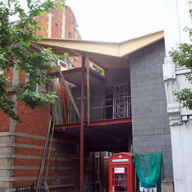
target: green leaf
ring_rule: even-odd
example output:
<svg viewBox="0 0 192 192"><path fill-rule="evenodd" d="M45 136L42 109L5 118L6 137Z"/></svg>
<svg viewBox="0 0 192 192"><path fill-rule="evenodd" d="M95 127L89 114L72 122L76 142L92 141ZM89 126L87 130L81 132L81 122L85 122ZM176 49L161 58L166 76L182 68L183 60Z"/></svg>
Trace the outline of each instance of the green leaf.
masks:
<svg viewBox="0 0 192 192"><path fill-rule="evenodd" d="M41 25L41 22L39 21L38 20L36 24L38 25Z"/></svg>
<svg viewBox="0 0 192 192"><path fill-rule="evenodd" d="M9 80L4 75L0 75L0 109L5 113L15 120L21 122L20 118L17 114L15 108L15 102L8 97L8 94L15 94L19 100L24 101L26 105L33 109L46 103L54 103L56 96L54 93L49 94L45 93L36 93L36 86L44 85L49 82L53 80L53 77L48 77L46 74L47 70L51 69L50 63L56 59L63 58L68 55L62 56L58 56L53 54L51 49L41 50L31 45L31 42L37 42L41 40L44 36L36 36L36 30L45 30L45 28L41 27L41 23L37 19L41 15L56 7L56 5L50 0L41 1L27 0L27 4L28 8L23 9L20 5L20 1L16 0L7 0L9 1L0 0L0 68L8 71L14 68L21 74L25 73L28 78L28 81L13 87L11 93L7 83ZM17 22L11 22L9 19L10 16L15 16L16 14L19 18Z"/></svg>
<svg viewBox="0 0 192 192"><path fill-rule="evenodd" d="M174 49L169 52L170 55L175 63L182 67L185 67L189 69L189 73L187 74L186 75L186 80L188 80L191 84L192 82L192 45L187 43L184 43L180 44ZM183 107L192 110L192 90L190 89L185 88L184 90L174 92L174 94L176 97L177 101L181 103ZM192 34L192 28L188 27L186 27L185 26L184 31L189 33L189 38L191 38ZM192 19L192 9L189 10L190 16ZM191 0L189 3L191 4Z"/></svg>
<svg viewBox="0 0 192 192"><path fill-rule="evenodd" d="M70 55L68 53L64 53L64 57L68 57Z"/></svg>
<svg viewBox="0 0 192 192"><path fill-rule="evenodd" d="M62 8L63 7L63 3L62 1L59 5L59 8Z"/></svg>
<svg viewBox="0 0 192 192"><path fill-rule="evenodd" d="M43 31L47 31L48 30L44 27L43 26Z"/></svg>
<svg viewBox="0 0 192 192"><path fill-rule="evenodd" d="M30 41L29 40L25 41L22 39L20 41L21 45L28 47L30 46Z"/></svg>

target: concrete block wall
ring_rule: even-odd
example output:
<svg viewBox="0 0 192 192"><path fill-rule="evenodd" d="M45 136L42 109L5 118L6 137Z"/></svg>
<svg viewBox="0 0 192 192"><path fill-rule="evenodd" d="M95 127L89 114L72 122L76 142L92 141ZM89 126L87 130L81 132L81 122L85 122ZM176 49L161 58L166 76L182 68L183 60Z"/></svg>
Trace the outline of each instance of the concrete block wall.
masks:
<svg viewBox="0 0 192 192"><path fill-rule="evenodd" d="M105 83L106 93L107 99L111 99L107 101L108 105L113 105L113 97L114 99L113 91L114 93L113 86L116 84L121 84L125 82L128 82L128 94L130 94L130 72L129 68L110 68L105 70ZM106 117L110 119L111 118L113 118L113 110L114 110L112 106L106 108ZM130 137L132 137L131 135Z"/></svg>
<svg viewBox="0 0 192 192"><path fill-rule="evenodd" d="M125 81L126 79L129 83L130 81L130 73L129 68L115 68L113 69L106 69L106 73L105 77L106 79L105 86L110 90L112 90L113 85L116 83L121 83Z"/></svg>
<svg viewBox="0 0 192 192"><path fill-rule="evenodd" d="M90 109L91 107L90 114L90 119L93 120L98 120L105 119L105 111L106 109L101 107L99 108L93 108L96 107L101 106L105 106L105 99L106 97L105 92L105 88L101 82L96 86L94 86L90 87ZM86 109L87 111L87 106Z"/></svg>
<svg viewBox="0 0 192 192"><path fill-rule="evenodd" d="M164 62L165 53L164 42L165 41L161 40L130 55L131 89L132 111L132 120L133 140L134 152L143 153L149 153L162 152L164 157L165 173L166 177L172 178L173 174L172 167L172 161L171 142L169 122L166 105L166 98L164 84L163 79L163 75L162 66Z"/></svg>

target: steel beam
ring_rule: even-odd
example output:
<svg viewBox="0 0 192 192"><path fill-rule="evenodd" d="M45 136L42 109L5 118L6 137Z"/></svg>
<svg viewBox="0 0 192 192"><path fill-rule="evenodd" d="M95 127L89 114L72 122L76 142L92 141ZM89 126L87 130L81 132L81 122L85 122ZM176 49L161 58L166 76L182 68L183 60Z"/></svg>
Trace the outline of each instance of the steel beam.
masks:
<svg viewBox="0 0 192 192"><path fill-rule="evenodd" d="M83 55L82 60L82 68L81 85L81 116L80 120L81 118L80 127L80 192L83 192L84 190L84 106L85 92L84 94L85 90L85 58Z"/></svg>

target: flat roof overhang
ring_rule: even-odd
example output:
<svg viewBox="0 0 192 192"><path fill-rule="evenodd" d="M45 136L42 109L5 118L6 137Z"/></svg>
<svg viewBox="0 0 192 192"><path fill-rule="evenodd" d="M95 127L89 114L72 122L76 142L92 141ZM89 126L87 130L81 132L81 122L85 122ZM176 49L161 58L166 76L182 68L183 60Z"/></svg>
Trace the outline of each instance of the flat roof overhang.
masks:
<svg viewBox="0 0 192 192"><path fill-rule="evenodd" d="M71 69L64 71L62 71L62 73L64 76L65 80L71 83L72 83L77 86L81 86L82 67L78 67L80 68ZM96 87L101 86L102 86L105 80L105 77L95 72L94 70L90 69L89 68L90 86L94 88L96 85ZM50 76L56 77L60 77L60 76L59 72L52 72L54 73L49 73ZM85 82L87 82L87 74L86 76L87 72L85 67ZM85 85L86 87L86 84Z"/></svg>
<svg viewBox="0 0 192 192"><path fill-rule="evenodd" d="M91 41L76 40L68 39L59 39L45 38L40 41L42 42L38 42L37 45L44 48L52 48L52 52L59 55L63 55L65 53L69 53L69 57L80 57L84 56L89 55L89 60L94 63L103 68L127 68L130 66L129 61L129 56L130 54L139 50L147 46L164 38L164 33L163 31L160 31L153 33L126 41L118 43L97 42Z"/></svg>
<svg viewBox="0 0 192 192"><path fill-rule="evenodd" d="M91 121L89 127L85 121L84 124L84 128L85 146L85 150L92 151L128 151L129 149L129 145L132 141L131 142L132 132L132 119L130 118L125 118L121 119L113 119L97 121ZM69 134L77 138L77 141L80 137L80 123L73 123L75 124L57 125L55 127L55 131L59 131L60 132Z"/></svg>

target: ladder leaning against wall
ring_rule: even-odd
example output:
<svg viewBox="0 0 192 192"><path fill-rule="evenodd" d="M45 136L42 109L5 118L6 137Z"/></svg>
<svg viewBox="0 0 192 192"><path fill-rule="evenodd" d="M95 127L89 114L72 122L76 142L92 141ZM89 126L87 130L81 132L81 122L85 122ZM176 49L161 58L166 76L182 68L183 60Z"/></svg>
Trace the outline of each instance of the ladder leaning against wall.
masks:
<svg viewBox="0 0 192 192"><path fill-rule="evenodd" d="M52 105L52 115L50 117L49 125L48 129L45 143L44 148L41 164L40 169L37 185L36 190L36 192L39 192L41 188L41 183L44 170L45 166L46 155L48 147L48 143L50 139L49 148L47 160L46 172L45 177L44 186L44 190L47 192L49 192L49 187L47 183L48 172L49 166L50 155L51 151L52 143L53 136L55 124L55 117L56 109L56 105ZM51 136L50 134L51 131ZM52 126L52 130L51 128Z"/></svg>

